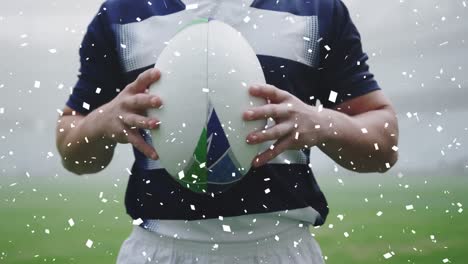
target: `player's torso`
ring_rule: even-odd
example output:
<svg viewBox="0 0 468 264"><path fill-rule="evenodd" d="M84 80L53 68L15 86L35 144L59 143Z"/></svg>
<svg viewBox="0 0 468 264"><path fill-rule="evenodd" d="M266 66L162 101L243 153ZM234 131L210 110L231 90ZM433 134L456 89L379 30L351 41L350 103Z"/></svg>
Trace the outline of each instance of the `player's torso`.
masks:
<svg viewBox="0 0 468 264"><path fill-rule="evenodd" d="M121 66L127 82L132 82L143 70L153 67L159 55L173 36L186 25L199 18L209 18L222 21L239 31L253 48L262 66L267 83L290 92L305 102L317 94L317 88L322 46L320 32L323 25L320 21L318 0L199 0L110 0L106 6L107 15L111 21L115 45ZM136 219L166 219L170 221L216 219L221 215L225 217L233 217L240 223L236 216L265 213L275 213L274 222L289 223L294 226L301 221L318 224L322 223L328 211L325 200L309 168L307 155L299 150L288 150L269 162L268 166L255 170L227 192L213 196L191 192L177 184L162 168L158 161L149 160L135 149L136 159L128 185L126 197L127 212ZM250 223L245 226L239 224L239 230L250 228ZM265 196L265 189L275 190ZM194 205L198 209L193 211L189 205ZM279 217L276 212L286 212ZM169 225L174 228L174 221ZM158 222L159 227L164 222Z"/></svg>

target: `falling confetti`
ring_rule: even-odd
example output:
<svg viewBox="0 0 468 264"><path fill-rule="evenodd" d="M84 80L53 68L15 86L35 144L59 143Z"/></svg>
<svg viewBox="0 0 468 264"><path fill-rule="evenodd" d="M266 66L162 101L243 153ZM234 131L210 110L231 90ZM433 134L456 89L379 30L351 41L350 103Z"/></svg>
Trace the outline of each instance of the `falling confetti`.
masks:
<svg viewBox="0 0 468 264"><path fill-rule="evenodd" d="M91 248L93 244L93 241L89 239L87 240L85 245L87 246L85 247Z"/></svg>

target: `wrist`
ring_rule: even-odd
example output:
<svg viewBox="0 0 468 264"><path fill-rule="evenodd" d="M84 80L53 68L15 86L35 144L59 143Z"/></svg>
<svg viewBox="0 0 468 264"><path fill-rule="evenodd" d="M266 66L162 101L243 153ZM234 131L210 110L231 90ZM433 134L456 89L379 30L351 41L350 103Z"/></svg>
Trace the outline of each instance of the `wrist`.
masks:
<svg viewBox="0 0 468 264"><path fill-rule="evenodd" d="M100 141L105 143L114 145L116 142L110 134L109 134L107 126L110 123L106 120L105 115L105 106L101 106L88 114L85 118L81 123L83 131L86 131L87 136L89 141Z"/></svg>

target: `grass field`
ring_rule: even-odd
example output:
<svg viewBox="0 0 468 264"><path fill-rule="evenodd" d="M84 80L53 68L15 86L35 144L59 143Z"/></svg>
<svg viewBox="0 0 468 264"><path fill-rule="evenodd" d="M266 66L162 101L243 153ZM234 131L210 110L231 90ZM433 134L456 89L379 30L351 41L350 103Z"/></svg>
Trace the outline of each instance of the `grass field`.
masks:
<svg viewBox="0 0 468 264"><path fill-rule="evenodd" d="M433 177L429 178L405 176L401 178L394 176L354 176L343 177L321 177L319 181L328 198L331 210L325 226L311 229L321 245L323 252L329 264L354 263L419 263L423 264L436 263L468 263L468 258L465 254L468 248L466 240L468 236L468 218L462 207L468 203L468 177ZM109 183L103 183L103 179L83 178L65 178L43 177L40 181L22 177L0 179L0 263L81 263L85 264L104 263L114 263L119 247L131 229L131 221L124 212L123 199L125 180L109 179ZM94 241L90 249L86 245L88 239ZM73 220L74 225L70 226L69 219Z"/></svg>

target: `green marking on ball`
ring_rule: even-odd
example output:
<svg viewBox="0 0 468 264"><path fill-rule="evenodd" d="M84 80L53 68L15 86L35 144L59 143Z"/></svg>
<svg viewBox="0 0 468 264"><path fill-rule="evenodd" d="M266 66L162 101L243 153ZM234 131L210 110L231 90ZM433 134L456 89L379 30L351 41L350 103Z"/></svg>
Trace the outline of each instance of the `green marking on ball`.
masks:
<svg viewBox="0 0 468 264"><path fill-rule="evenodd" d="M185 173L185 177L179 180L178 180L182 185L187 187L191 190L195 192L202 192L207 191L208 183L207 185L208 177L208 171L206 167L207 155L207 131L205 127L200 136L195 150L192 157L191 164L187 172ZM203 166L199 165L203 164Z"/></svg>

